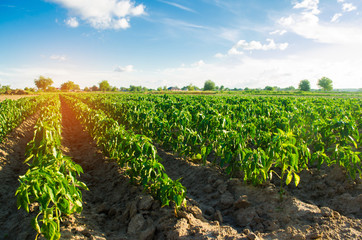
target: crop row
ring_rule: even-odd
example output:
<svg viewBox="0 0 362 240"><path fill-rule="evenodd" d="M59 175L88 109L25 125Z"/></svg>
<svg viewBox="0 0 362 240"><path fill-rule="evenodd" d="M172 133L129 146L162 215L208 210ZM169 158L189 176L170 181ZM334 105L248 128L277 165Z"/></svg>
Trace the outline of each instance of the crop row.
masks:
<svg viewBox="0 0 362 240"><path fill-rule="evenodd" d="M44 102L45 98L43 97L34 97L30 98L22 98L16 101L12 100L6 100L0 103L0 142L2 142L3 138L14 128L18 126L21 122L29 116L34 114L40 104Z"/></svg>
<svg viewBox="0 0 362 240"><path fill-rule="evenodd" d="M77 99L69 96L64 96L65 100L73 109L79 119L105 154L112 159L116 159L118 164L122 167L126 167L126 173L133 182L138 182L143 185L144 189L159 199L163 205L169 205L171 202L175 204L176 210L183 204L186 194L186 190L178 180L173 180L168 177L162 164L159 162L160 158L155 147L151 142L151 140L143 135L134 134L132 131L126 130L124 126L118 123L112 118L108 117L102 110L92 109L89 106Z"/></svg>
<svg viewBox="0 0 362 240"><path fill-rule="evenodd" d="M37 209L38 213L32 221L32 225L38 234L42 234L46 239L58 239L61 237L60 230L60 221L63 216L82 211L82 195L79 188L88 189L85 184L77 180L77 176L83 172L81 166L77 165L68 157L63 154L60 148L61 144L61 136L62 116L60 110L60 102L58 96L48 99L47 105L42 107L40 111L40 116L35 126L34 137L28 144L28 148L26 154L26 162L28 162L29 168L25 175L19 177L20 185L16 192L18 209L22 208L29 212L30 205L38 206Z"/></svg>
<svg viewBox="0 0 362 240"><path fill-rule="evenodd" d="M270 180L274 174L279 177L288 185L293 179L296 186L300 180L298 173L302 170L312 166L325 164L329 165L336 164L343 166L352 178L362 175L362 165L359 157L361 140L359 133L361 131L362 103L361 99L293 98L267 98L212 96L182 96L112 95L76 95L95 109L101 109L128 129L144 134L160 144L165 148L195 159L210 159L210 156L230 174L242 172L245 180L257 184Z"/></svg>

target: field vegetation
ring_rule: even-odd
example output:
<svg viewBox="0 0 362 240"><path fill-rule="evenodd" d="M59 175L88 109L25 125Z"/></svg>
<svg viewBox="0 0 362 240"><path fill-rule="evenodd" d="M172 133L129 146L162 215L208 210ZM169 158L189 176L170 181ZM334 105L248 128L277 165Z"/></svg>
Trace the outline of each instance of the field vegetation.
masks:
<svg viewBox="0 0 362 240"><path fill-rule="evenodd" d="M107 233L99 234L113 239L122 238L171 238L213 235L216 239L229 238L258 238L275 236L282 239L293 238L305 230L309 234L301 237L308 238L326 236L353 237L356 231L361 233L360 222L361 215L358 203L362 198L361 186L362 170L361 156L362 100L358 93L298 92L257 91L251 90L240 92L221 92L212 95L188 94L99 94L89 93L43 94L39 96L15 100L6 100L0 103L0 129L1 157L0 176L8 176L5 170L9 162L6 144L18 125L32 116L37 119L31 132L32 136L23 155L24 172L17 174L18 184L14 183L17 206L32 215L31 224L37 235L49 239L74 239L64 228L76 224L72 219L89 213L101 196L89 197L97 190L90 172L107 170L89 165L94 156L85 158L80 154L72 160L73 154L64 148L63 136L71 133L71 125L94 141L94 146L80 138L71 140L72 144L86 149L95 147L121 174L143 194L139 200L125 200L128 194L132 197L138 190L128 192L130 187L122 188L120 193L112 194L117 200L103 199L112 206L122 206L121 209L96 205L95 221L103 222L101 214L114 218ZM308 206L299 199L310 201L304 190L315 184L315 176L329 184L317 189L328 192L327 185L333 190L326 193L332 201L314 199L319 205L308 205L310 219L296 210ZM106 181L97 180L97 184L108 183L106 188L111 191L118 186L120 177L116 171L105 177ZM295 217L292 222L297 230L287 230L290 223L283 212ZM343 199L355 208L338 207L337 199ZM321 221L329 226L336 225L336 232L318 227ZM342 232L341 219L350 223L351 230ZM125 223L126 229L111 226L117 222ZM282 208L281 214L270 210L270 208ZM337 215L337 210L352 216L348 217ZM338 182L327 178L338 174ZM119 203L119 194L126 203ZM270 202L263 198L269 194ZM215 227L215 221L223 227Z"/></svg>

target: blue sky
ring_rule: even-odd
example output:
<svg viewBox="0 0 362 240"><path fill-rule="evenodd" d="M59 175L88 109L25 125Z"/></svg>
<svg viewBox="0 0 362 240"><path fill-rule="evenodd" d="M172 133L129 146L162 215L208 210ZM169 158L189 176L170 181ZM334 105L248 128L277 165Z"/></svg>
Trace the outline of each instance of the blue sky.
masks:
<svg viewBox="0 0 362 240"><path fill-rule="evenodd" d="M56 87L70 79L82 87L96 85L102 80L107 80L114 86L140 85L152 88L163 86L176 86L181 87L192 84L202 87L205 80L210 79L219 85L231 88L262 88L266 86L297 87L300 80L306 79L310 80L312 88L317 88L317 80L324 76L331 78L335 88L362 88L362 0L255 0L251 1L237 0L154 0L150 1L110 0L0 0L0 84L16 88L33 87L35 78L41 75L53 78Z"/></svg>

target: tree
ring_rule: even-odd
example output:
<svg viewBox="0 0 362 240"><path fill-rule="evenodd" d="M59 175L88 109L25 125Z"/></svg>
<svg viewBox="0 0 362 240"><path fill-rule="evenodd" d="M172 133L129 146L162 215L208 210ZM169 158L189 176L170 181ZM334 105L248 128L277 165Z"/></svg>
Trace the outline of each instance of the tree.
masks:
<svg viewBox="0 0 362 240"><path fill-rule="evenodd" d="M89 92L91 90L87 87L85 87L84 90L85 92Z"/></svg>
<svg viewBox="0 0 362 240"><path fill-rule="evenodd" d="M207 80L206 82L205 80L204 87L204 91L211 91L215 89L215 83L213 81L209 80Z"/></svg>
<svg viewBox="0 0 362 240"><path fill-rule="evenodd" d="M61 90L64 91L79 90L80 88L79 89L79 85L76 84L72 81L68 81L68 82L62 84L61 86Z"/></svg>
<svg viewBox="0 0 362 240"><path fill-rule="evenodd" d="M91 88L91 91L99 91L99 88L95 85L94 84Z"/></svg>
<svg viewBox="0 0 362 240"><path fill-rule="evenodd" d="M269 91L273 91L274 89L274 88L270 86L266 86L264 89L264 90Z"/></svg>
<svg viewBox="0 0 362 240"><path fill-rule="evenodd" d="M100 82L99 85L99 90L105 92L105 91L109 91L111 88L111 87L107 80L104 80Z"/></svg>
<svg viewBox="0 0 362 240"><path fill-rule="evenodd" d="M318 80L318 86L322 88L325 91L331 91L333 89L332 80L326 77L322 77L322 78Z"/></svg>
<svg viewBox="0 0 362 240"><path fill-rule="evenodd" d="M284 89L286 91L294 91L295 90L294 86L290 86Z"/></svg>
<svg viewBox="0 0 362 240"><path fill-rule="evenodd" d="M310 82L307 80L302 80L301 82L300 80L299 86L298 88L302 91L310 91Z"/></svg>
<svg viewBox="0 0 362 240"><path fill-rule="evenodd" d="M52 86L50 86L45 90L48 92L54 92L58 91L58 89Z"/></svg>
<svg viewBox="0 0 362 240"><path fill-rule="evenodd" d="M5 85L1 86L0 84L1 89L0 87L0 93L6 93L6 92L11 90L10 85Z"/></svg>
<svg viewBox="0 0 362 240"><path fill-rule="evenodd" d="M53 80L50 78L46 78L43 76L39 76L39 78L38 79L34 79L35 84L38 89L42 89L44 91L48 89L53 83Z"/></svg>
<svg viewBox="0 0 362 240"><path fill-rule="evenodd" d="M130 85L129 91L134 92L141 92L142 90L142 86L138 86Z"/></svg>

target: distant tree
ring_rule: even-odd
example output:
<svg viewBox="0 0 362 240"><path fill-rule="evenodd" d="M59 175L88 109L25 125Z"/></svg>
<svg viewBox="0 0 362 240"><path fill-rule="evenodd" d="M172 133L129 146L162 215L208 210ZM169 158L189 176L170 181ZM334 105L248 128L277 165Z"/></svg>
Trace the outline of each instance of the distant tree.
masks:
<svg viewBox="0 0 362 240"><path fill-rule="evenodd" d="M224 90L224 86L222 85L221 85L219 90L222 91Z"/></svg>
<svg viewBox="0 0 362 240"><path fill-rule="evenodd" d="M190 91L195 91L196 87L191 84L190 83L187 87L187 90Z"/></svg>
<svg viewBox="0 0 362 240"><path fill-rule="evenodd" d="M54 92L58 91L58 89L52 86L50 86L45 90L48 92Z"/></svg>
<svg viewBox="0 0 362 240"><path fill-rule="evenodd" d="M332 80L326 77L322 77L322 78L318 80L318 86L322 88L325 91L331 91L333 89Z"/></svg>
<svg viewBox="0 0 362 240"><path fill-rule="evenodd" d="M42 90L44 91L53 84L53 80L50 78L46 78L43 76L39 76L39 78L38 79L34 79L35 84L37 88Z"/></svg>
<svg viewBox="0 0 362 240"><path fill-rule="evenodd" d="M114 87L111 88L111 91L115 92L118 91L118 88L114 86Z"/></svg>
<svg viewBox="0 0 362 240"><path fill-rule="evenodd" d="M163 89L165 92L167 90L167 86L164 86Z"/></svg>
<svg viewBox="0 0 362 240"><path fill-rule="evenodd" d="M79 89L79 85L76 84L72 81L68 81L68 82L61 84L61 90L64 91L79 90L80 88Z"/></svg>
<svg viewBox="0 0 362 240"><path fill-rule="evenodd" d="M294 91L295 89L295 87L291 86L288 87L283 90L288 91Z"/></svg>
<svg viewBox="0 0 362 240"><path fill-rule="evenodd" d="M84 91L89 92L90 90L87 86L86 88L85 86Z"/></svg>
<svg viewBox="0 0 362 240"><path fill-rule="evenodd" d="M1 86L1 83L0 85L0 94L3 93L7 93L5 92L10 91L10 86L8 85Z"/></svg>
<svg viewBox="0 0 362 240"><path fill-rule="evenodd" d="M310 84L309 80L304 80L300 81L299 85L298 89L299 87L299 90L304 91L310 91Z"/></svg>
<svg viewBox="0 0 362 240"><path fill-rule="evenodd" d="M141 92L142 90L142 86L138 86L130 85L129 91L134 92Z"/></svg>
<svg viewBox="0 0 362 240"><path fill-rule="evenodd" d="M158 91L162 91L162 87L158 87L157 90Z"/></svg>
<svg viewBox="0 0 362 240"><path fill-rule="evenodd" d="M124 92L129 90L125 87L121 87L120 90Z"/></svg>
<svg viewBox="0 0 362 240"><path fill-rule="evenodd" d="M274 88L270 86L266 86L264 89L264 90L269 91L273 91L274 89Z"/></svg>
<svg viewBox="0 0 362 240"><path fill-rule="evenodd" d="M215 89L215 83L213 81L209 80L207 80L206 82L205 80L204 87L204 91L211 91Z"/></svg>
<svg viewBox="0 0 362 240"><path fill-rule="evenodd" d="M91 91L99 91L99 88L95 85L94 84L91 88Z"/></svg>
<svg viewBox="0 0 362 240"><path fill-rule="evenodd" d="M109 91L111 88L111 87L108 81L106 80L104 80L100 82L99 85L99 90L105 92L105 91Z"/></svg>

